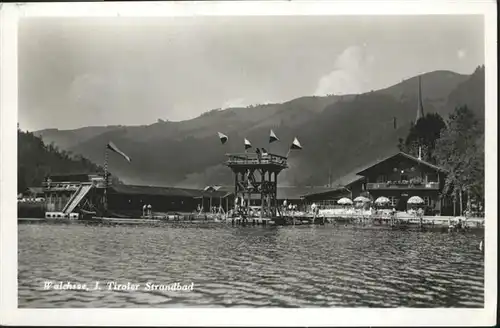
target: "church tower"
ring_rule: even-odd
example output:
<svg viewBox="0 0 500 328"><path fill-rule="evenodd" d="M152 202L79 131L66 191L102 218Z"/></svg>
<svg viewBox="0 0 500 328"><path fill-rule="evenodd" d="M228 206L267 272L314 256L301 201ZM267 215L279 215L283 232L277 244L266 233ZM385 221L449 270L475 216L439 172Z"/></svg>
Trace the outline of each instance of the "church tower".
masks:
<svg viewBox="0 0 500 328"><path fill-rule="evenodd" d="M418 81L418 95L417 112L415 124L420 118L424 117L424 113L422 101L421 81L421 76L419 74Z"/></svg>

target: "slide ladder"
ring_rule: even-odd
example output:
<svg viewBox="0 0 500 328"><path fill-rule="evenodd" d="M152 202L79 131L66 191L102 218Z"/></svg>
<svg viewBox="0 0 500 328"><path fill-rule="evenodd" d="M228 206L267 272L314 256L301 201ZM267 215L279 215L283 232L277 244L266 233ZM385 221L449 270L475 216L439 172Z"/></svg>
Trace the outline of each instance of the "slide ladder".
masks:
<svg viewBox="0 0 500 328"><path fill-rule="evenodd" d="M68 214L72 212L78 205L88 193L92 187L92 185L81 185L73 195L70 199L66 205L63 210L63 213Z"/></svg>

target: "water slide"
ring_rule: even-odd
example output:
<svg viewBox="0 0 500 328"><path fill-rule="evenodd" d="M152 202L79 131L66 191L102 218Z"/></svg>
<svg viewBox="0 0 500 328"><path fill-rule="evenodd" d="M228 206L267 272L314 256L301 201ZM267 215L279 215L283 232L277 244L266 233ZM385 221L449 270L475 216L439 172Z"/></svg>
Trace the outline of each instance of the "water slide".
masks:
<svg viewBox="0 0 500 328"><path fill-rule="evenodd" d="M68 214L72 212L78 205L88 193L91 189L93 185L81 185L73 195L63 209L62 213Z"/></svg>

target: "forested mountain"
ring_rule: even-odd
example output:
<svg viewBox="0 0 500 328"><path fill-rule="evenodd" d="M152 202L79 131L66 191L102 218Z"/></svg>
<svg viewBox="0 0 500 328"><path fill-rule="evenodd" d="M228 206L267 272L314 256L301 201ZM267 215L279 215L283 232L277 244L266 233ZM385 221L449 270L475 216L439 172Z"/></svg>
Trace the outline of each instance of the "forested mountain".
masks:
<svg viewBox="0 0 500 328"><path fill-rule="evenodd" d="M23 192L29 187L41 185L47 175L53 174L76 173L91 173L102 172L102 169L87 159L79 155L73 155L63 150L59 150L52 144L47 145L43 143L42 139L29 132L25 132L18 130L18 192Z"/></svg>
<svg viewBox="0 0 500 328"><path fill-rule="evenodd" d="M178 122L161 121L147 126L92 127L69 131L47 130L36 132L48 143L53 142L60 147L85 156L96 163L103 163L105 145L111 140L133 160L130 164L117 156L110 156L109 162L112 170L126 183L161 185L175 185L187 187L202 187L208 184L232 184L231 171L223 165L226 152L243 152L243 138L248 138L254 146L268 148L269 128L273 129L281 140L272 144L271 152L285 155L294 136L298 137L303 147L303 151L293 151L289 158L290 168L280 175L280 183L284 185L325 185L330 179L334 180L365 163L397 150L398 139L407 136L410 125L416 118L418 77L414 77L389 88L358 95L315 97L303 97L281 104L256 105L244 108L214 109L194 119ZM479 68L470 76L462 75L447 71L438 71L421 75L424 112L438 112L445 118L457 106L466 104L475 112L484 114L484 68ZM217 136L217 130L229 135L229 141L222 146Z"/></svg>
<svg viewBox="0 0 500 328"><path fill-rule="evenodd" d="M478 67L470 77L458 85L449 95L445 113L450 114L458 107L467 105L470 110L472 110L481 123L484 123L485 113L485 65Z"/></svg>

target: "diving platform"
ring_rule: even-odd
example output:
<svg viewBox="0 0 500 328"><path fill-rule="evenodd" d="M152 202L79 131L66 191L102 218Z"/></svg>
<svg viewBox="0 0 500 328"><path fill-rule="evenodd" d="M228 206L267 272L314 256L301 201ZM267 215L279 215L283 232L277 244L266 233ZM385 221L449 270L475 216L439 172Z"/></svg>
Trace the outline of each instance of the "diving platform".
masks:
<svg viewBox="0 0 500 328"><path fill-rule="evenodd" d="M102 202L106 187L105 178L96 174L67 174L65 175L55 175L50 177L43 183L43 187L46 203L46 218L66 218L78 216L78 214L81 210L93 212Z"/></svg>
<svg viewBox="0 0 500 328"><path fill-rule="evenodd" d="M251 215L254 210L250 206L252 195L260 195L261 205L257 215L261 218L271 218L279 215L279 206L277 202L277 183L279 173L284 169L288 168L287 157L269 153L233 153L226 154L227 158L226 165L233 171L234 179L235 206L234 211L239 216L247 217Z"/></svg>

